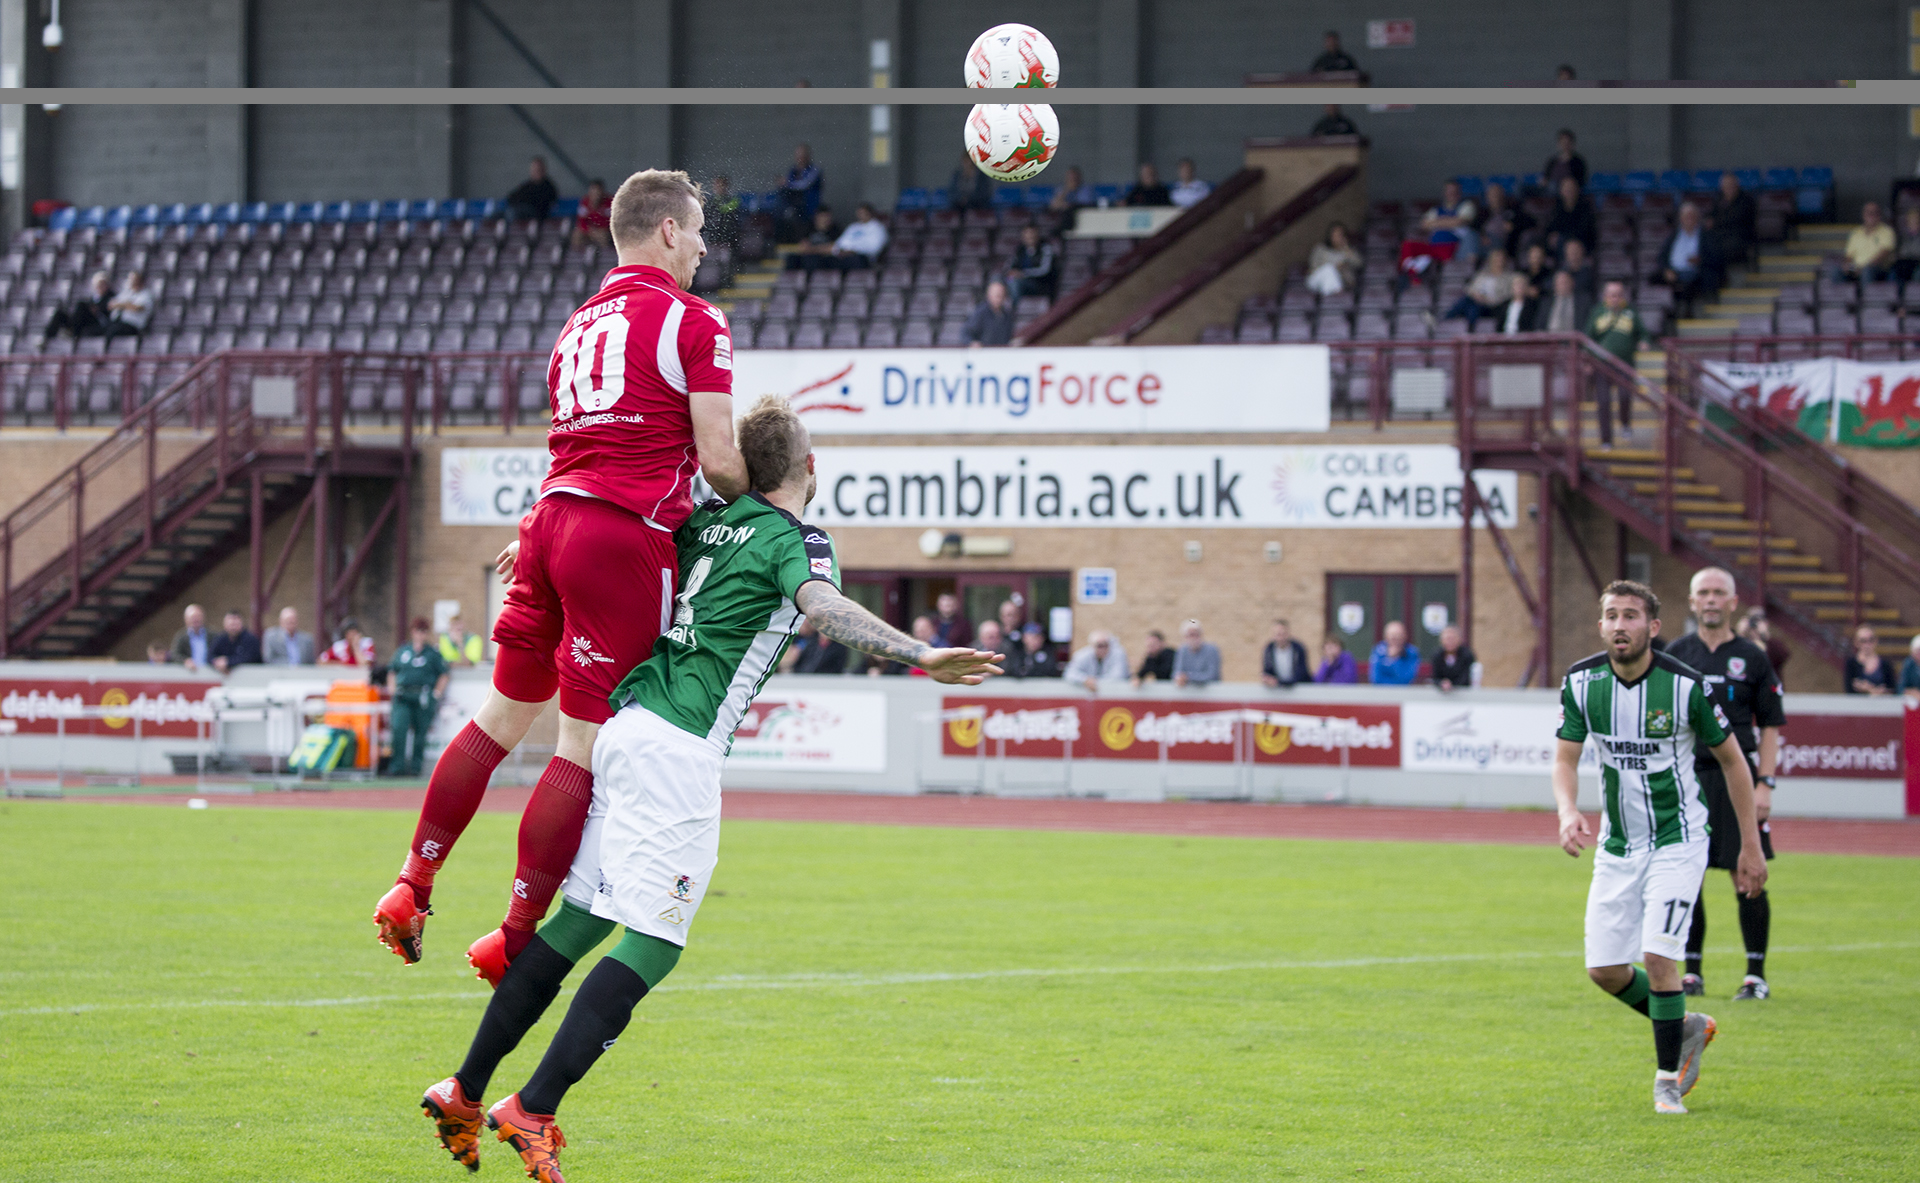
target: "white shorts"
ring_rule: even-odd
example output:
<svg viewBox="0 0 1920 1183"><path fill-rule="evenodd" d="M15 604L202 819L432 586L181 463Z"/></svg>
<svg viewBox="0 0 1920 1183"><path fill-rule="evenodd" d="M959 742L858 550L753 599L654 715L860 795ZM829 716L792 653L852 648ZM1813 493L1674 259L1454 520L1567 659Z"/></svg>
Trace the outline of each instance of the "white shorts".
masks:
<svg viewBox="0 0 1920 1183"><path fill-rule="evenodd" d="M1683 960L1693 909L1700 893L1710 847L1705 838L1622 858L1597 849L1585 920L1585 954L1588 967L1632 964L1649 953L1676 961Z"/></svg>
<svg viewBox="0 0 1920 1183"><path fill-rule="evenodd" d="M702 901L718 857L723 755L706 741L635 705L621 709L599 731L592 754L593 797L579 850L563 886L565 898L603 918L684 948L687 931Z"/></svg>

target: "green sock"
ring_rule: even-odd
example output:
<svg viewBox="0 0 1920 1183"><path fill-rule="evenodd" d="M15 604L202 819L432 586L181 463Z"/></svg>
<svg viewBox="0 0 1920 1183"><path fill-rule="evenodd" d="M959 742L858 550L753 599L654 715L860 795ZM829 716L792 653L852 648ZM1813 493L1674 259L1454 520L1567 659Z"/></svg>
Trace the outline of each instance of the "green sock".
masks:
<svg viewBox="0 0 1920 1183"><path fill-rule="evenodd" d="M1684 993L1677 991L1672 992L1652 992L1650 998L1649 1017L1657 1022L1684 1019L1686 1012L1686 1003ZM1644 973L1640 973L1637 980L1644 981Z"/></svg>
<svg viewBox="0 0 1920 1183"><path fill-rule="evenodd" d="M614 921L600 918L569 900L563 900L561 908L550 920L539 929L539 935L545 943L570 962L577 963L602 942L615 925Z"/></svg>
<svg viewBox="0 0 1920 1183"><path fill-rule="evenodd" d="M1650 989L1648 976L1642 967L1634 966L1632 979L1628 985L1615 995L1617 999L1642 1014L1651 1017L1649 1003ZM1681 1008L1684 1012L1684 1001Z"/></svg>
<svg viewBox="0 0 1920 1183"><path fill-rule="evenodd" d="M636 973L649 990L657 987L662 979L675 967L683 948L661 939L629 929L607 956L620 962Z"/></svg>

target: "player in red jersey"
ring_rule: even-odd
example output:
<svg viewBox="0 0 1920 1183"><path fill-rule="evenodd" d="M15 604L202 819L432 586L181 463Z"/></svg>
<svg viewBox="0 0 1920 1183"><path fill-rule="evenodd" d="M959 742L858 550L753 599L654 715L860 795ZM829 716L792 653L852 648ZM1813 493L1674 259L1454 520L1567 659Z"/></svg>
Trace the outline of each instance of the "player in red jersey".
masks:
<svg viewBox="0 0 1920 1183"><path fill-rule="evenodd" d="M558 690L559 742L522 815L512 896L503 927L475 942L468 956L484 978L494 982L531 938L572 862L591 800L591 752L598 729L611 715L608 699L619 678L649 655L669 616L677 569L673 532L693 511L689 484L697 467L715 492L730 500L747 490L746 466L733 441L730 337L725 315L685 291L704 253L701 190L682 172L648 170L629 177L614 196L610 223L619 262L598 291L568 321L549 362L551 464L538 501L498 565L513 581L492 635L498 650L492 686L484 706L439 757L402 872L375 910L379 939L410 964L418 960L435 875L478 807L492 772Z"/></svg>

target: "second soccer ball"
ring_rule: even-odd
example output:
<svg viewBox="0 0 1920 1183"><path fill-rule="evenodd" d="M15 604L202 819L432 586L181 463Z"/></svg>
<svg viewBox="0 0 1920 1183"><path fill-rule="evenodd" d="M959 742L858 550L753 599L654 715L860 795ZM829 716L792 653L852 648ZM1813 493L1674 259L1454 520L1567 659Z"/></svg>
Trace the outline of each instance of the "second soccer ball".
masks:
<svg viewBox="0 0 1920 1183"><path fill-rule="evenodd" d="M1020 23L1006 23L991 28L980 35L969 49L964 66L965 84L972 88L1050 88L1057 84L1060 70L1058 56L1050 40L1038 30Z"/></svg>
<svg viewBox="0 0 1920 1183"><path fill-rule="evenodd" d="M1027 180L1039 174L1053 158L1059 143L1059 125L1051 105L982 104L973 107L963 129L966 151L980 170L999 181L1010 183Z"/></svg>

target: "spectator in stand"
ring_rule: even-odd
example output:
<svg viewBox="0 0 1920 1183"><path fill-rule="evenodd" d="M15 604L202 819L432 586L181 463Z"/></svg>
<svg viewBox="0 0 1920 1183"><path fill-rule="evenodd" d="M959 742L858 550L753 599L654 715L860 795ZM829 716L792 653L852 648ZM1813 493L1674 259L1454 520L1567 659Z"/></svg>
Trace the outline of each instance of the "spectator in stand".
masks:
<svg viewBox="0 0 1920 1183"><path fill-rule="evenodd" d="M888 243L889 234L886 224L879 220L873 207L868 203L862 202L857 206L855 220L843 230L831 246L831 258L834 266L843 271L873 267Z"/></svg>
<svg viewBox="0 0 1920 1183"><path fill-rule="evenodd" d="M1097 198L1092 187L1084 182L1083 175L1079 167L1070 167L1066 170L1064 183L1057 188L1049 201L1047 209L1056 217L1059 231L1063 233L1073 230L1077 226L1077 209L1097 204Z"/></svg>
<svg viewBox="0 0 1920 1183"><path fill-rule="evenodd" d="M796 250L787 255L785 269L789 271L815 271L834 268L833 248L840 235L839 227L835 224L831 207L822 204L813 214L813 225Z"/></svg>
<svg viewBox="0 0 1920 1183"><path fill-rule="evenodd" d="M91 276L89 295L77 301L71 307L55 309L45 326L43 341L50 341L63 330L75 338L103 335L110 317L111 287L109 274L99 270Z"/></svg>
<svg viewBox="0 0 1920 1183"><path fill-rule="evenodd" d="M1175 652L1173 681L1177 687L1200 686L1219 681L1221 676L1221 656L1217 646L1205 640L1199 622L1190 619L1182 627L1183 645Z"/></svg>
<svg viewBox="0 0 1920 1183"><path fill-rule="evenodd" d="M1170 190L1171 204L1184 209L1197 204L1212 192L1213 186L1208 182L1197 178L1195 165L1192 159L1183 157L1177 162L1176 169L1177 180Z"/></svg>
<svg viewBox="0 0 1920 1183"><path fill-rule="evenodd" d="M349 618L341 623L338 637L329 648L319 655L319 664L338 664L371 666L377 664L374 642L363 633L355 619Z"/></svg>
<svg viewBox="0 0 1920 1183"><path fill-rule="evenodd" d="M1711 297L1720 285L1721 267L1715 237L1705 230L1699 209L1690 202L1680 206L1678 222L1663 244L1658 257L1660 282L1671 288L1682 315L1690 315L1693 304L1700 296Z"/></svg>
<svg viewBox="0 0 1920 1183"><path fill-rule="evenodd" d="M782 672L801 674L838 675L844 673L849 652L846 647L819 632L813 624L803 617L797 629L795 640L781 660Z"/></svg>
<svg viewBox="0 0 1920 1183"><path fill-rule="evenodd" d="M942 592L936 598L936 615L933 619L935 642L936 646L944 648L970 646L973 636L973 625L961 611L958 596L950 592Z"/></svg>
<svg viewBox="0 0 1920 1183"><path fill-rule="evenodd" d="M1783 678L1783 667L1791 659L1792 651L1783 641L1772 634L1768 620L1762 608L1754 607L1744 615L1737 630L1740 636L1761 647L1765 652L1776 674Z"/></svg>
<svg viewBox="0 0 1920 1183"><path fill-rule="evenodd" d="M505 200L509 216L514 221L542 220L547 218L558 197L558 191L548 175L547 163L544 157L536 155L530 159L527 179L511 191Z"/></svg>
<svg viewBox="0 0 1920 1183"><path fill-rule="evenodd" d="M1721 172L1717 194L1707 217L1718 247L1719 254L1724 263L1745 263L1750 259L1757 239L1757 207L1753 198L1743 190L1736 174L1731 169Z"/></svg>
<svg viewBox="0 0 1920 1183"><path fill-rule="evenodd" d="M1271 688L1288 687L1313 681L1312 673L1304 647L1300 642L1291 637L1289 623L1284 619L1276 619L1273 623L1271 638L1262 650L1261 675L1263 684Z"/></svg>
<svg viewBox="0 0 1920 1183"><path fill-rule="evenodd" d="M1340 104L1326 104L1323 109L1323 114L1312 127L1309 134L1316 137L1341 136L1358 135L1357 127L1345 116Z"/></svg>
<svg viewBox="0 0 1920 1183"><path fill-rule="evenodd" d="M1500 309L1511 296L1513 275L1508 266L1508 260L1504 251L1497 249L1489 252L1483 266L1468 283L1463 293L1445 313L1442 319L1465 319L1471 329L1480 316Z"/></svg>
<svg viewBox="0 0 1920 1183"><path fill-rule="evenodd" d="M289 606L280 610L277 626L266 629L262 641L263 660L267 665L310 665L315 663L316 657L314 636L300 630L297 610Z"/></svg>
<svg viewBox="0 0 1920 1183"><path fill-rule="evenodd" d="M1579 241L1590 256L1597 241L1597 214L1590 199L1583 193L1581 183L1571 175L1563 175L1557 183L1558 198L1545 228L1545 241L1549 250L1564 259L1566 243Z"/></svg>
<svg viewBox="0 0 1920 1183"><path fill-rule="evenodd" d="M1563 64L1556 68L1555 77L1556 82L1576 81L1577 76L1574 66Z"/></svg>
<svg viewBox="0 0 1920 1183"><path fill-rule="evenodd" d="M610 228L611 198L602 179L596 178L590 181L579 203L570 243L576 248L592 245L612 249Z"/></svg>
<svg viewBox="0 0 1920 1183"><path fill-rule="evenodd" d="M1325 73L1354 72L1358 70L1357 64L1342 48L1340 35L1337 30L1329 30L1323 35L1323 51L1315 58L1310 68L1311 72Z"/></svg>
<svg viewBox="0 0 1920 1183"><path fill-rule="evenodd" d="M1159 180L1156 168L1151 162L1144 162L1139 166L1137 182L1127 190L1122 204L1129 207L1155 207L1172 205L1170 189Z"/></svg>
<svg viewBox="0 0 1920 1183"><path fill-rule="evenodd" d="M1510 276L1509 300L1494 312L1498 326L1497 332L1508 335L1534 331L1540 302L1536 292L1524 274L1515 273Z"/></svg>
<svg viewBox="0 0 1920 1183"><path fill-rule="evenodd" d="M1001 626L997 620L987 620L977 626L974 647L980 650L1004 654L1008 652L1004 633Z"/></svg>
<svg viewBox="0 0 1920 1183"><path fill-rule="evenodd" d="M1504 187L1498 184L1488 184L1484 196L1484 208L1480 211L1476 224L1479 241L1484 249L1504 249L1510 258L1519 257L1518 249L1521 242L1534 227L1533 219L1522 210L1511 203Z"/></svg>
<svg viewBox="0 0 1920 1183"><path fill-rule="evenodd" d="M1894 669L1879 653L1877 632L1870 626L1862 624L1855 632L1853 639L1853 652L1845 663L1843 679L1846 693L1863 695L1884 696L1894 692L1897 684Z"/></svg>
<svg viewBox="0 0 1920 1183"><path fill-rule="evenodd" d="M109 304L111 316L102 334L108 339L127 335L138 336L143 333L152 316L154 302L151 292L147 290L142 273L135 271L128 274L120 291L115 294Z"/></svg>
<svg viewBox="0 0 1920 1183"><path fill-rule="evenodd" d="M1423 215L1421 224L1427 235L1427 242L1436 247L1452 246L1452 251L1439 257L1450 258L1459 255L1473 260L1480 255L1478 233L1473 229L1478 213L1475 203L1464 197L1459 182L1450 180L1444 184L1442 201Z"/></svg>
<svg viewBox="0 0 1920 1183"><path fill-rule="evenodd" d="M987 210L992 208L994 180L978 167L970 153L964 149L960 152L959 163L950 177L948 189L951 208L958 210Z"/></svg>
<svg viewBox="0 0 1920 1183"><path fill-rule="evenodd" d="M1021 229L1019 247L1007 272L1010 294L1014 300L1029 296L1053 297L1057 294L1058 272L1057 250L1051 240L1043 239L1038 228L1030 224Z"/></svg>
<svg viewBox="0 0 1920 1183"><path fill-rule="evenodd" d="M1456 625L1450 624L1441 629L1440 646L1430 658L1431 678L1433 684L1443 692L1472 686L1471 672L1476 659L1471 649L1465 645L1461 629Z"/></svg>
<svg viewBox="0 0 1920 1183"><path fill-rule="evenodd" d="M1025 620L1022 602L1014 599L1009 599L1002 602L997 609L997 613L1006 647L998 651L1008 654L1019 645L1023 625Z"/></svg>
<svg viewBox="0 0 1920 1183"><path fill-rule="evenodd" d="M212 639L209 649L212 667L222 674L229 673L234 667L245 664L259 664L263 661L260 639L246 628L246 617L239 609L229 609L223 616L223 632Z"/></svg>
<svg viewBox="0 0 1920 1183"><path fill-rule="evenodd" d="M1563 128L1557 132L1555 151L1547 160L1541 171L1543 180L1549 191L1557 191L1563 178L1572 177L1579 188L1584 189L1588 176L1587 162L1575 151L1576 137L1572 130Z"/></svg>
<svg viewBox="0 0 1920 1183"><path fill-rule="evenodd" d="M1417 682L1420 668L1420 656L1408 643L1408 632L1405 624L1399 621L1390 621L1385 626L1382 640L1375 647L1370 658L1369 681L1377 685L1410 685Z"/></svg>
<svg viewBox="0 0 1920 1183"><path fill-rule="evenodd" d="M1520 257L1524 260L1518 269L1536 289L1544 291L1550 288L1552 277L1556 269L1542 244L1535 242L1528 246Z"/></svg>
<svg viewBox="0 0 1920 1183"><path fill-rule="evenodd" d="M1587 336L1629 368L1635 365L1635 350L1651 342L1652 337L1636 310L1628 306L1625 283L1614 279L1606 284L1600 306L1593 309L1584 330ZM1608 384L1616 391L1619 421L1623 436L1631 440L1630 422L1632 391L1625 383L1613 384L1603 382L1599 387L1602 400ZM1600 410L1603 422L1607 411L1604 404Z"/></svg>
<svg viewBox="0 0 1920 1183"><path fill-rule="evenodd" d="M1130 669L1125 651L1107 630L1096 630L1089 636L1089 644L1073 654L1065 670L1064 678L1084 686L1089 692L1098 692L1100 682L1124 682L1128 680Z"/></svg>
<svg viewBox="0 0 1920 1183"><path fill-rule="evenodd" d="M1909 655L1902 664L1898 683L1898 687L1909 709L1920 708L1920 634L1916 634L1910 641Z"/></svg>
<svg viewBox="0 0 1920 1183"><path fill-rule="evenodd" d="M725 175L715 175L705 205L706 218L702 232L704 240L712 246L724 246L737 249L740 241L744 210L740 198L732 192L730 178Z"/></svg>
<svg viewBox="0 0 1920 1183"><path fill-rule="evenodd" d="M965 325L965 339L969 347L1004 346L1011 342L1014 328L1014 310L1005 283L994 281L987 286L984 300L974 310Z"/></svg>
<svg viewBox="0 0 1920 1183"><path fill-rule="evenodd" d="M803 143L796 146L793 155L793 163L781 183L778 193L778 206L775 212L776 236L781 243L799 242L814 223L814 215L820 205L823 182L822 171L812 162L810 145Z"/></svg>
<svg viewBox="0 0 1920 1183"><path fill-rule="evenodd" d="M146 649L148 665L164 665L169 664L169 651L167 643L157 638L149 642Z"/></svg>
<svg viewBox="0 0 1920 1183"><path fill-rule="evenodd" d="M1902 214L1899 244L1891 268L1894 277L1903 287L1912 281L1916 268L1920 268L1920 206L1908 206Z"/></svg>
<svg viewBox="0 0 1920 1183"><path fill-rule="evenodd" d="M1336 222L1329 227L1325 241L1312 249L1309 256L1306 287L1322 295L1333 295L1353 288L1364 259L1351 243L1347 229L1343 224Z"/></svg>
<svg viewBox="0 0 1920 1183"><path fill-rule="evenodd" d="M1025 626L1021 636L1021 649L1007 660L1008 673L1015 678L1056 678L1061 676L1060 666L1047 644L1043 628L1037 622L1030 622Z"/></svg>
<svg viewBox="0 0 1920 1183"><path fill-rule="evenodd" d="M211 668L211 638L206 627L205 611L201 605L189 604L183 612L183 628L175 634L170 649L169 658L171 662L185 665L190 671Z"/></svg>
<svg viewBox="0 0 1920 1183"><path fill-rule="evenodd" d="M1870 200L1862 208L1862 224L1848 235L1842 257L1833 264L1832 271L1836 278L1877 281L1890 278L1889 268L1895 257L1898 243L1893 228L1884 221L1881 205Z"/></svg>
<svg viewBox="0 0 1920 1183"><path fill-rule="evenodd" d="M1565 271L1555 271L1551 277L1551 294L1542 299L1534 320L1534 330L1543 332L1572 333L1583 333L1591 315L1592 299L1579 291L1572 273Z"/></svg>
<svg viewBox="0 0 1920 1183"><path fill-rule="evenodd" d="M1145 650L1142 662L1133 678L1133 684L1136 688L1151 680L1166 682L1172 680L1174 669L1174 651L1166 645L1163 633L1158 630L1149 630L1146 635Z"/></svg>
<svg viewBox="0 0 1920 1183"><path fill-rule="evenodd" d="M1565 243L1564 257L1559 269L1572 276L1577 290L1590 300L1596 296L1598 281L1597 269L1586 246L1578 238Z"/></svg>
<svg viewBox="0 0 1920 1183"><path fill-rule="evenodd" d="M1329 684L1358 684L1358 667L1353 657L1336 638L1329 636L1322 643L1322 660L1314 678L1314 682Z"/></svg>
<svg viewBox="0 0 1920 1183"><path fill-rule="evenodd" d="M478 634L470 633L465 629L462 615L456 611L448 619L446 632L439 635L438 644L442 657L451 668L470 668L479 664L484 655L484 641Z"/></svg>

